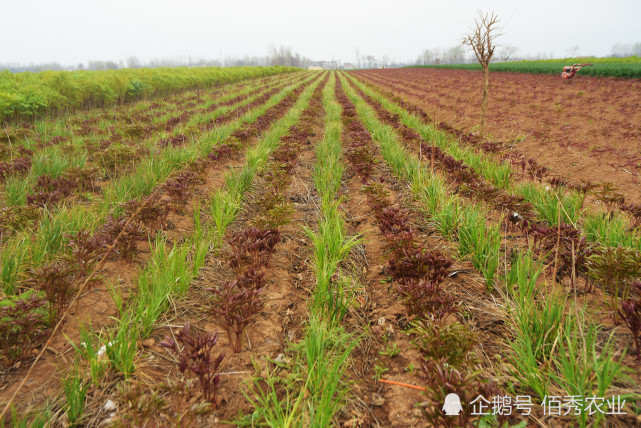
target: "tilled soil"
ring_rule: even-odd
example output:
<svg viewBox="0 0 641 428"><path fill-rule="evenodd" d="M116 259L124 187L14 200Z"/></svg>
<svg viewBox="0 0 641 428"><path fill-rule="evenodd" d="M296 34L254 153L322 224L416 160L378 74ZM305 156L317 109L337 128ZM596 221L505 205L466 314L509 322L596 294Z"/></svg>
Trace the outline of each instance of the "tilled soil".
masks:
<svg viewBox="0 0 641 428"><path fill-rule="evenodd" d="M490 78L490 97L486 121L486 132L490 138L510 143L513 149L551 169L552 175L596 182L609 182L618 186L629 202L641 203L641 188L638 184L641 171L641 82L637 80L623 80L578 76L568 82L555 75L537 75L518 73L494 72ZM435 69L362 70L354 73L369 80L377 85L419 106L438 122L442 121L456 128L466 131L474 130L479 120L482 83L482 73L474 71Z"/></svg>
<svg viewBox="0 0 641 428"><path fill-rule="evenodd" d="M219 343L214 352L224 352L219 400L215 412L205 420L211 424L232 420L237 416L250 414L253 410L242 391L242 385L257 374L253 362L265 369L268 359L284 359L287 344L302 339L303 325L308 316L307 307L309 292L314 286L314 276L310 263L311 252L310 244L301 226L314 223L316 219L315 206L318 202L311 178L311 168L313 164L313 143L309 141L300 157L300 164L286 193L295 210L290 223L280 228L281 240L276 246L266 276L267 285L261 299L266 303L256 320L246 330L241 353L233 354L229 345L229 340L223 328L205 314L207 303L211 298L208 290L233 277L224 255L228 250L226 245L206 263L201 275L192 285L184 301L176 303L176 312L168 324L159 326L153 334L154 343L147 351L146 363L139 368L142 373L147 373L152 380L149 385L159 384L168 378L181 379L176 363L172 361L166 349L159 346L164 337L172 335L170 328L182 327L187 321L198 330L219 333ZM243 208L243 212L229 228L229 233L244 228L258 212L250 197ZM256 184L257 189L261 186L260 178ZM143 374L139 378L146 378Z"/></svg>
<svg viewBox="0 0 641 428"><path fill-rule="evenodd" d="M305 322L308 318L308 297L316 282L311 263L311 245L303 226L313 226L317 220L318 196L315 190L312 175L315 162L315 147L322 135L322 127L317 122L312 137L300 142L300 150L290 185L281 191L294 210L287 225L279 227L280 241L275 247L265 274L266 285L260 296L264 306L254 321L246 328L241 351L234 354L226 330L206 313L212 298L211 290L226 281L235 279L228 262L229 243L225 242L222 248L212 253L185 298L175 302L172 309L145 343L145 349L134 380L129 387L144 394L147 400L156 393L164 394L161 385L184 385L186 378L180 373L176 357L161 345L164 339L172 336L187 323L198 332L218 333L220 339L214 350L214 355L225 354L221 367L221 381L215 409L201 416L188 415L189 425L225 426L231 421L251 415L253 408L245 395L248 385L255 376L266 378L271 367L270 360L289 362L288 344L299 341L303 335ZM240 213L227 230L227 236L245 228L261 215L260 195L268 187L264 176L257 176L253 184L254 191L246 197ZM132 401L127 402L124 394L114 394L111 398L119 403L118 422L126 424L136 412L127 411ZM161 404L159 413L148 417L147 423L161 425L176 421L176 415L163 414L172 410ZM203 402L197 386L190 390L189 400ZM175 400L174 396L170 394L166 401ZM313 96L320 97L320 90Z"/></svg>
<svg viewBox="0 0 641 428"><path fill-rule="evenodd" d="M31 375L16 400L22 408L40 405L48 398L61 394L59 378L66 371L73 360L73 348L69 342L77 343L81 341L80 326L90 326L96 332L113 323L113 318L118 316L118 309L111 296L108 285L114 287L126 300L135 290L140 269L150 260L150 250L149 241L145 240L137 243L137 253L132 261L107 259L98 276L100 282L97 287L89 286L70 310L61 329L54 338L43 356L35 365ZM218 161L203 161L204 167L200 176L201 183L197 183L190 191L191 196L187 204L183 206L172 205L170 198L159 189L162 202L172 207L168 217L166 235L168 245L179 242L193 233L193 213L196 206L205 207L213 191L223 187L228 170L242 167L244 151L259 139L255 136L249 136L241 152L233 152L230 158ZM6 402L12 395L25 375L31 362L27 364L19 364L0 373L0 402ZM88 395L99 397L104 393L98 389L90 388ZM274 110L271 114L283 115L287 109ZM240 128L256 128L253 123ZM113 379L106 379L110 385ZM93 411L101 413L96 407Z"/></svg>

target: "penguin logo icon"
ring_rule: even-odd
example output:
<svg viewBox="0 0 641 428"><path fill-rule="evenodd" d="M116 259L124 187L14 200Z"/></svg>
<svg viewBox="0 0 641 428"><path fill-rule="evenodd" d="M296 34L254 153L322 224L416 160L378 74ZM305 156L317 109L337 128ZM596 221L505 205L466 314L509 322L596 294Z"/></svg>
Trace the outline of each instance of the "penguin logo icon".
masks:
<svg viewBox="0 0 641 428"><path fill-rule="evenodd" d="M462 410L462 407L459 396L455 393L449 393L445 398L444 404L441 410L448 416L458 416Z"/></svg>

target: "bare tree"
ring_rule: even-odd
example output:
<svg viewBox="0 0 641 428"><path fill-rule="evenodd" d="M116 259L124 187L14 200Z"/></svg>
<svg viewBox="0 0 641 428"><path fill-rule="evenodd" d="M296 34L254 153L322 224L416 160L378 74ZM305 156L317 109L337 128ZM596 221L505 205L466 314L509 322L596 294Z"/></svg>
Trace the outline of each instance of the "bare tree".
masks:
<svg viewBox="0 0 641 428"><path fill-rule="evenodd" d="M133 69L140 68L144 67L143 63L135 56L131 56L127 58L126 59L127 68Z"/></svg>
<svg viewBox="0 0 641 428"><path fill-rule="evenodd" d="M502 61L505 62L509 61L513 56L515 56L518 50L518 47L511 45L506 45L504 46L503 46L499 54Z"/></svg>
<svg viewBox="0 0 641 428"><path fill-rule="evenodd" d="M360 50L357 46L355 50L357 63L358 64L358 68L361 68L361 57Z"/></svg>
<svg viewBox="0 0 641 428"><path fill-rule="evenodd" d="M441 64L441 62L445 55L444 54L444 49L442 48L435 48L434 51L434 64Z"/></svg>
<svg viewBox="0 0 641 428"><path fill-rule="evenodd" d="M578 45L575 45L570 47L565 51L568 52L570 58L575 58L579 52L580 49Z"/></svg>
<svg viewBox="0 0 641 428"><path fill-rule="evenodd" d="M381 63L382 61L382 66L383 68L387 68L389 64L390 60L390 56L388 55L384 55L382 58Z"/></svg>
<svg viewBox="0 0 641 428"><path fill-rule="evenodd" d="M462 58L463 58L465 50L462 46L454 46L456 47L449 48L446 53L448 58L448 63L453 64L455 64L460 63Z"/></svg>
<svg viewBox="0 0 641 428"><path fill-rule="evenodd" d="M427 65L428 64L432 61L434 57L434 53L431 50L427 49L423 51L422 57L423 65Z"/></svg>
<svg viewBox="0 0 641 428"><path fill-rule="evenodd" d="M376 60L376 58L375 57L371 55L369 55L365 56L365 58L366 62L367 60L368 68L372 68L372 64L374 64Z"/></svg>
<svg viewBox="0 0 641 428"><path fill-rule="evenodd" d="M480 136L484 136L485 116L487 107L489 91L489 64L494 55L496 47L495 39L501 35L497 32L499 19L497 15L493 12L490 14L484 14L479 10L479 15L475 20L475 25L472 32L465 37L462 44L469 47L473 50L478 61L482 67L484 75L484 80L479 129Z"/></svg>
<svg viewBox="0 0 641 428"><path fill-rule="evenodd" d="M88 64L88 69L91 70L101 70L118 69L118 65L116 62L112 61L99 61L93 60L95 61L89 61Z"/></svg>

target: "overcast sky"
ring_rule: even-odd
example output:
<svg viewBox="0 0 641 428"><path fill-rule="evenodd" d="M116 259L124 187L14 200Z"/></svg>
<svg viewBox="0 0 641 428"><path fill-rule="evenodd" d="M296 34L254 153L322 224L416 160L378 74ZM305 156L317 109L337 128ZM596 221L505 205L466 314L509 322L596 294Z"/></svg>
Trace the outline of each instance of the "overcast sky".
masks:
<svg viewBox="0 0 641 428"><path fill-rule="evenodd" d="M498 42L518 46L520 55L543 53L566 57L569 47L579 45L579 55L609 55L614 44L641 42L641 0L499 0L493 1L447 0L314 0L243 0L0 0L0 63L37 63L55 61L69 65L90 60L118 60L137 55L140 59L194 57L214 59L231 56L265 56L270 46L284 45L313 60L332 59L355 63L355 51L358 46L362 55L388 56L397 61L413 60L426 48L455 46L471 26L478 9L496 12L502 20L504 34Z"/></svg>

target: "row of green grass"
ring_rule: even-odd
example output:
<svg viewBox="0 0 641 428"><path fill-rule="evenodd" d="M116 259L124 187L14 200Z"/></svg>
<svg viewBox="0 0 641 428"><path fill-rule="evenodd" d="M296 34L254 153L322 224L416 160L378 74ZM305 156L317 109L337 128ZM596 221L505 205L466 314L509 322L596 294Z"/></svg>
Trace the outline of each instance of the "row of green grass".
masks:
<svg viewBox="0 0 641 428"><path fill-rule="evenodd" d="M466 234L473 234L471 242L479 249L473 258L486 254L473 264L488 280L488 269L498 294L503 297L502 309L514 335L506 340L509 351L504 354L508 364L502 366L502 376L513 380L503 385L511 395L529 394L535 398L534 402L540 404L549 395L564 395L611 397L615 381L620 381L624 368L621 362L626 352L615 349L611 335L604 342L602 328L589 319L590 308L575 301L571 301L553 284L541 283L539 276L543 268L531 251L518 252L511 265L506 265L502 276L495 276L500 260L509 260L492 241L500 239L499 230L482 217L482 208L462 201L447 192L447 182L437 173L431 173L414 154L407 150L394 130L377 119L374 111L353 90L347 89L348 95L356 105L359 115L380 147L384 159L393 172L410 184L417 198L422 202L436 227L450 240L458 239L460 257L467 251L460 248L468 245ZM575 416L578 426L598 425L602 423L603 415L590 415L585 411ZM621 394L627 399L639 399L637 394ZM488 257L495 259L496 263L487 265ZM484 251L489 246L493 251Z"/></svg>
<svg viewBox="0 0 641 428"><path fill-rule="evenodd" d="M201 208L197 206L193 213L194 233L181 242L169 246L163 234L159 233L151 247L152 258L139 275L135 295L125 301L113 287L112 296L119 309L119 316L114 327L105 327L98 334L88 327L81 332L85 345L75 347L81 357L87 360L90 368L90 379L73 372L64 383L72 383L76 388L65 388L66 403L64 407L68 417L81 421L86 390L84 386L91 382L98 383L105 370L109 368L127 379L134 375L138 356L138 344L151 333L160 315L168 309L170 302L183 296L205 262L206 256L213 249L219 248L228 225L234 220L246 192L250 189L255 176L265 165L270 155L278 146L279 141L298 120L309 101L318 81L306 89L285 117L274 123L258 144L248 150L244 167L239 170L230 169L225 181L225 189L219 189L212 194L207 210L208 224L203 224L201 217ZM102 362L96 350L105 343L107 360Z"/></svg>
<svg viewBox="0 0 641 428"><path fill-rule="evenodd" d="M52 146L38 149L36 140L26 140L21 144L24 148L36 150L30 172L25 178L11 177L7 179L3 189L4 205L9 207L25 205L27 195L39 190L35 186L39 176L48 175L52 178L56 178L69 168L86 168L89 156L87 143L92 140L91 136L75 136L71 134L71 143L63 147L59 146ZM192 140L198 138L197 124L207 119L214 120L220 116L250 103L262 95L265 91L260 91L233 105L219 107L211 112L200 113L191 117L188 122L179 126L170 134L162 130L139 140L133 145L126 143L116 143L109 148L114 154L108 156L115 156L119 147L124 155L132 152L128 149L133 147L137 150L146 150L150 154L135 162L142 163L152 156L162 156L162 149L157 146L159 139L191 130L197 130L187 135ZM236 91L222 94L217 98L204 100L200 107L206 108L213 104L223 102L241 95L250 93L254 88L248 86ZM99 168L101 177L123 179L128 175L109 172L103 168ZM171 116L171 112L157 117L153 122L158 123ZM55 135L68 135L70 131L66 130ZM288 86L289 81L285 81L281 86ZM121 177L111 177L113 174ZM56 122L65 122L60 119Z"/></svg>
<svg viewBox="0 0 641 428"><path fill-rule="evenodd" d="M341 322L351 301L351 278L341 271L340 266L358 240L347 235L344 217L339 207L340 202L336 197L344 170L341 160L341 108L334 99L335 78L333 74L323 91L323 103L326 115L324 135L316 149L316 161L313 178L321 203L317 229L305 228L313 246L313 265L317 284L312 292L309 318L306 325L303 340L289 347L295 361L288 366L289 375L285 376L281 372L284 367L277 366L265 379L257 378L246 395L255 408L251 420L252 424L265 424L269 426L322 427L331 426L349 390L349 386L343 380L351 351L358 342L341 327Z"/></svg>
<svg viewBox="0 0 641 428"><path fill-rule="evenodd" d="M351 351L357 346L359 340L346 332L341 324L352 302L356 279L341 267L355 245L359 243L359 237L348 235L344 214L339 207L340 201L337 194L345 168L341 158L341 109L334 97L335 73L333 73L323 93L323 104L326 112L324 137L316 149L316 164L314 170L314 183L321 200L317 231L307 230L314 247L314 268L316 279L316 286L313 292L309 323L302 344L304 348L309 394L305 401L307 410L303 425L313 427L325 427L336 423L335 416L341 409L351 386L343 379L349 364Z"/></svg>
<svg viewBox="0 0 641 428"><path fill-rule="evenodd" d="M356 107L358 114L375 141L379 143L384 160L389 164L393 172L411 183L416 194L425 204L439 232L445 236L457 236L460 242L459 253L460 257L470 257L475 267L484 275L487 289L493 288L499 262L500 228L498 224L490 226L486 225L486 220L489 216L488 209L479 204L463 204L458 197L449 195L447 182L440 174L429 174L420 160L401 145L394 129L378 120L374 111L347 83L347 77L341 75L346 93Z"/></svg>
<svg viewBox="0 0 641 428"><path fill-rule="evenodd" d="M16 234L4 243L0 255L0 265L2 269L0 280L2 292L11 294L19 282L25 278L29 269L39 266L66 250L65 246L66 240L65 235L75 234L81 230L93 230L111 214L118 214L118 205L132 198L139 198L149 194L174 171L184 166L189 162L205 156L210 153L212 148L224 141L232 132L247 123L252 123L271 106L275 105L289 94L296 86L289 86L262 105L257 107L229 124L218 127L202 135L190 145L178 148L168 147L160 156L148 158L139 164L132 174L111 182L104 189L104 197L92 205L78 204L59 208L53 213L46 213L40 220L34 236L27 231ZM306 81L317 79L318 75L312 74Z"/></svg>
<svg viewBox="0 0 641 428"><path fill-rule="evenodd" d="M540 219L551 225L558 225L559 214L563 223L574 225L582 229L588 240L610 246L621 246L641 251L641 230L633 230L631 226L631 218L626 214L620 212L610 213L600 210L589 212L583 209L583 198L579 193L562 186L552 188L546 184L530 182L517 184L514 179L514 172L509 162L500 162L492 156L472 147L462 146L458 140L428 124L390 100L382 94L350 76L350 80L365 93L381 103L387 110L400 116L401 123L417 131L425 141L431 142L456 159L462 161L469 166L478 174L492 184L513 194L523 196L527 202L532 204Z"/></svg>
<svg viewBox="0 0 641 428"><path fill-rule="evenodd" d="M496 62L490 64L490 71L527 73L538 74L561 74L563 67L577 63L593 63L593 66L585 67L579 72L579 75L598 77L608 77L632 79L637 79L641 78L641 58L637 57L628 57L626 58L571 58L554 60L534 61ZM483 68L477 63L471 64L457 64L437 65L415 66L415 68L430 68L453 69L472 70L479 71Z"/></svg>
<svg viewBox="0 0 641 428"><path fill-rule="evenodd" d="M99 71L53 71L12 73L8 71L0 71L0 122L17 119L29 119L53 112L73 110L77 108L107 106L145 97L165 95L178 90L197 88L206 88L242 80L300 70L292 67L274 67L240 67L226 68L212 67L194 68L182 67L178 68L130 69Z"/></svg>

